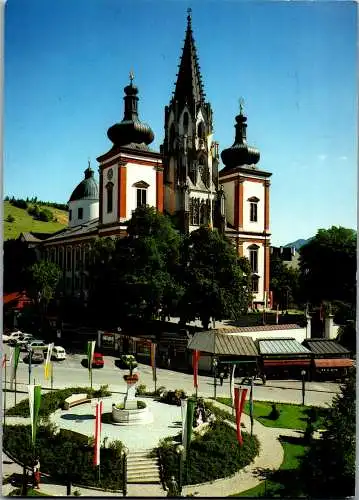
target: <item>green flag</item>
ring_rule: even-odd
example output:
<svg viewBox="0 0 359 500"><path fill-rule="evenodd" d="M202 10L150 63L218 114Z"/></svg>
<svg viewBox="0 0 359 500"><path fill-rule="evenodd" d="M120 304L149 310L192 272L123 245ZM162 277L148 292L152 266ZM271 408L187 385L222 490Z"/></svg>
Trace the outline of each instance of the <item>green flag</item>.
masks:
<svg viewBox="0 0 359 500"><path fill-rule="evenodd" d="M190 444L191 440L193 424L193 420L196 402L194 399L188 399L187 405L186 426L186 450L188 454L189 452Z"/></svg>
<svg viewBox="0 0 359 500"><path fill-rule="evenodd" d="M31 422L32 434L32 443L35 447L36 438L36 434L38 421L38 417L41 401L41 386L30 385L28 386L29 398L30 418Z"/></svg>
<svg viewBox="0 0 359 500"><path fill-rule="evenodd" d="M13 385L13 383L15 379L18 365L19 361L20 353L20 346L15 346L13 351L12 358L13 363L12 364L12 373L10 383L10 388L12 391Z"/></svg>

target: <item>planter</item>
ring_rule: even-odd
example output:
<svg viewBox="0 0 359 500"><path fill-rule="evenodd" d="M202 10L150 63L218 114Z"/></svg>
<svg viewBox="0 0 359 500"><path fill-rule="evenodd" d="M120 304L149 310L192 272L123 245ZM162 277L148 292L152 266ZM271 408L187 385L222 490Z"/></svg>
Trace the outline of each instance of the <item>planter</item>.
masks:
<svg viewBox="0 0 359 500"><path fill-rule="evenodd" d="M112 415L113 423L119 425L136 425L147 424L153 421L153 416L149 409L145 403L139 400L136 404L141 403L146 406L143 408L125 409L127 408L118 408L116 405L112 407ZM117 406L123 406L121 403Z"/></svg>

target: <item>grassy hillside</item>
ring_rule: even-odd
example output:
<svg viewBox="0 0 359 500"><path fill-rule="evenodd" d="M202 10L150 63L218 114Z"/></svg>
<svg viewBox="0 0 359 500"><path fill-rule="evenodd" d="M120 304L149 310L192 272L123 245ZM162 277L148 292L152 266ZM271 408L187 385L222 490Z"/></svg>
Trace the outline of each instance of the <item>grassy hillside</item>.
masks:
<svg viewBox="0 0 359 500"><path fill-rule="evenodd" d="M4 238L5 240L18 237L23 232L27 232L31 231L38 232L51 233L59 230L65 227L68 221L68 216L67 212L47 206L40 206L40 208L46 208L52 212L57 222L44 222L32 219L34 218L28 214L26 210L12 206L9 201L4 201ZM15 221L11 223L5 221L10 213L15 219Z"/></svg>

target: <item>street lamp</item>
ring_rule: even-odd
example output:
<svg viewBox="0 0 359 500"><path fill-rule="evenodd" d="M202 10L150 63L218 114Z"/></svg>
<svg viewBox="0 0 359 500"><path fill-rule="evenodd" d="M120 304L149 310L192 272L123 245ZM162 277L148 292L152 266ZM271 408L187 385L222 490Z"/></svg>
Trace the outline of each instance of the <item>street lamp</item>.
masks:
<svg viewBox="0 0 359 500"><path fill-rule="evenodd" d="M218 361L216 357L214 357L212 362L213 366L214 374L214 399L216 400L217 381L217 369Z"/></svg>
<svg viewBox="0 0 359 500"><path fill-rule="evenodd" d="M123 495L124 497L127 496L127 458L129 450L125 445L122 450L122 456L123 476Z"/></svg>
<svg viewBox="0 0 359 500"><path fill-rule="evenodd" d="M301 371L302 379L302 404L304 407L305 401L305 379L306 371L304 370Z"/></svg>
<svg viewBox="0 0 359 500"><path fill-rule="evenodd" d="M182 492L182 476L183 462L183 458L184 446L183 445L179 445L176 447L176 451L178 455L178 462L179 469L178 484L179 496L181 496Z"/></svg>

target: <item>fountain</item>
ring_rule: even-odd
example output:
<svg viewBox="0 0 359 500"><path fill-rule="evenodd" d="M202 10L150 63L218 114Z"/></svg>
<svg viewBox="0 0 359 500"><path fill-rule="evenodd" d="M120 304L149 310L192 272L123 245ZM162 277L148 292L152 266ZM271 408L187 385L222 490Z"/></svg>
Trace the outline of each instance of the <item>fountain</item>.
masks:
<svg viewBox="0 0 359 500"><path fill-rule="evenodd" d="M127 383L127 391L122 403L117 404L113 403L112 408L112 417L113 423L117 425L146 424L153 421L153 416L148 407L145 401L136 398L136 385L139 379L138 373L132 373L132 366L129 375L124 375L124 379Z"/></svg>

